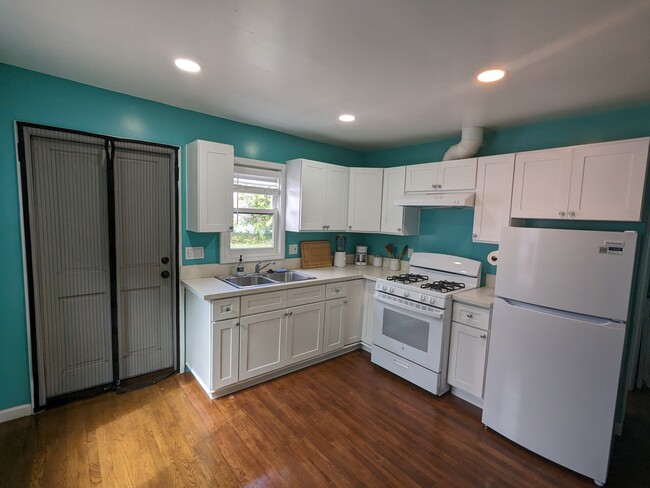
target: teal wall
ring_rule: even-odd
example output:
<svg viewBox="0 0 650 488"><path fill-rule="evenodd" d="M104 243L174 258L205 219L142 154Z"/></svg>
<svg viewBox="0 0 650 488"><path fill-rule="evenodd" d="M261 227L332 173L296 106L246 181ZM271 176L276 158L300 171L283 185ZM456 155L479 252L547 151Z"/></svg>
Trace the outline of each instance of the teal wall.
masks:
<svg viewBox="0 0 650 488"><path fill-rule="evenodd" d="M0 238L0 254L3 259L3 271L0 277L2 293L0 299L0 410L31 402L30 389L21 245L21 235L14 132L14 120L178 146L182 146L196 139L205 139L233 145L236 156L280 162L300 157L346 165L361 164L364 158L361 153L311 141L270 130L223 119L113 92L26 70L0 63L0 227L3 231ZM218 262L218 234L201 234L183 232L183 246L205 246L205 259L190 261L194 264ZM181 217L184 221L185 205L182 197ZM290 239L300 241L300 233Z"/></svg>
<svg viewBox="0 0 650 488"><path fill-rule="evenodd" d="M179 146L196 139L212 140L234 145L236 156L282 162L291 158L302 157L346 165L386 167L440 160L448 147L457 142L458 138L364 154L268 130L80 84L7 65L0 64L0 225L3 231L0 241L0 252L3 257L2 292L0 299L0 410L30 402L24 289L21 248L19 201L18 195L13 121L22 121ZM650 104L639 104L632 107L488 131L480 155L495 154L650 135ZM400 238L373 234L348 234L347 250L353 253L355 244L368 244L372 253L383 254L384 245L389 242L400 248L406 244L418 251L451 253L482 260L495 246L471 243L472 209L448 210L422 210L420 235ZM205 260L190 261L194 264L218 262L218 234L199 234L183 232L183 246L205 246ZM644 234L646 226L645 222L638 224L602 223L578 224L586 228L615 230L632 229ZM287 233L286 245L306 240L323 239L333 243L335 233ZM557 226L557 221L528 221L527 226ZM180 218L184 219L185 207L183 198ZM488 265L484 265L484 271L492 272Z"/></svg>

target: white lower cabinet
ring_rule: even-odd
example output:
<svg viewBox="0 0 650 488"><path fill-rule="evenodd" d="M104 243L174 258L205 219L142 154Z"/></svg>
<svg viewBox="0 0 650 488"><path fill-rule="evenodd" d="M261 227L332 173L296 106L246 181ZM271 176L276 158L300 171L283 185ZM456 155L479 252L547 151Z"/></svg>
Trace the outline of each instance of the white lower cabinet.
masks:
<svg viewBox="0 0 650 488"><path fill-rule="evenodd" d="M448 370L448 383L454 387L463 391L474 397L479 402L472 402L480 406L480 401L483 397L483 392L488 343L491 310L461 303L454 302ZM471 402L471 398L466 398Z"/></svg>
<svg viewBox="0 0 650 488"><path fill-rule="evenodd" d="M239 380L245 380L278 369L286 364L285 350L286 344L286 311L280 310L241 318L240 343Z"/></svg>
<svg viewBox="0 0 650 488"><path fill-rule="evenodd" d="M238 318L212 323L212 362L210 388L214 390L231 385L239 381L239 355L240 333L240 323Z"/></svg>
<svg viewBox="0 0 650 488"><path fill-rule="evenodd" d="M325 311L325 304L322 302L297 307L293 308L288 311L286 341L287 346L286 353L287 358L286 365L291 364L321 355L323 351L323 342L322 338L323 334Z"/></svg>
<svg viewBox="0 0 650 488"><path fill-rule="evenodd" d="M345 308L345 318L343 332L343 339L344 345L356 343L361 341L361 337L363 317L364 285L364 280L349 281L347 298L348 302Z"/></svg>
<svg viewBox="0 0 650 488"><path fill-rule="evenodd" d="M363 322L362 325L362 334L361 338L362 342L368 346L372 346L372 339L374 322L375 304L374 294L375 282L370 280L366 280L364 288Z"/></svg>
<svg viewBox="0 0 650 488"><path fill-rule="evenodd" d="M325 323L323 347L323 353L334 351L342 348L346 345L358 342L360 341L363 309L363 280L360 279L345 283L345 296L341 298L332 299L325 302ZM334 285L328 285L334 288L340 288Z"/></svg>

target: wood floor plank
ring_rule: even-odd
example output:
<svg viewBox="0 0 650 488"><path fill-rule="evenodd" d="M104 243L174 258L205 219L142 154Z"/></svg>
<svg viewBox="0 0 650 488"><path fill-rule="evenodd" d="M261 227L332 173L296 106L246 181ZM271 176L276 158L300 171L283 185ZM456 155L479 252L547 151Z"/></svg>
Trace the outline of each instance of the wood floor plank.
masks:
<svg viewBox="0 0 650 488"><path fill-rule="evenodd" d="M0 486L11 486L196 487L316 487L323 486L416 487L593 487L592 481L545 460L489 430L483 429L480 410L448 394L438 398L372 364L367 353L357 351L211 402L190 374L177 375L150 387L119 395L108 394L0 425ZM647 486L647 470L640 469L636 478L623 451L614 450L613 466L619 467L610 474L608 486ZM645 451L635 444L634 459L640 459ZM642 433L648 431L646 420L637 421Z"/></svg>

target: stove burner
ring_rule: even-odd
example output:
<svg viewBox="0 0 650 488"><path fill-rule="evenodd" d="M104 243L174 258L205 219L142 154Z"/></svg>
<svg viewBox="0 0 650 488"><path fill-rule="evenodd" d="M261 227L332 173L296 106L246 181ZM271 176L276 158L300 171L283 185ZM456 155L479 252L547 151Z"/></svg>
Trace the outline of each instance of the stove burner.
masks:
<svg viewBox="0 0 650 488"><path fill-rule="evenodd" d="M417 274L402 274L400 275L396 275L387 277L386 280L406 284L416 283L422 281L427 281L429 276Z"/></svg>
<svg viewBox="0 0 650 488"><path fill-rule="evenodd" d="M435 282L421 284L420 287L424 289L429 289L443 293L459 290L465 288L465 284L456 282L444 281L433 281Z"/></svg>

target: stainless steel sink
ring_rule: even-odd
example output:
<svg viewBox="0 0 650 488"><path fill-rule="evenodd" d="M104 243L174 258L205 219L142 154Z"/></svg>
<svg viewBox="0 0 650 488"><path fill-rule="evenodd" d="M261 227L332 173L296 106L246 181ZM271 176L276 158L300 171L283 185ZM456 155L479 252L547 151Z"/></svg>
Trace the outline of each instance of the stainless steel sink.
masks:
<svg viewBox="0 0 650 488"><path fill-rule="evenodd" d="M274 281L281 283L285 283L301 281L315 279L315 277L309 275L294 271L286 271L288 272L276 273L268 273L263 276Z"/></svg>
<svg viewBox="0 0 650 488"><path fill-rule="evenodd" d="M281 273L269 273L249 274L241 276L219 276L218 279L238 288L260 287L285 283L298 282L313 279L316 277L295 271L289 271Z"/></svg>
<svg viewBox="0 0 650 488"><path fill-rule="evenodd" d="M238 288L242 288L264 286L276 284L278 283L269 279L265 277L258 275L246 275L244 276L227 276L217 277L221 280Z"/></svg>

